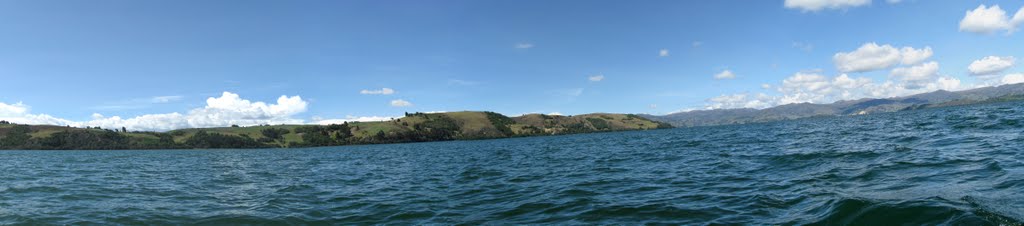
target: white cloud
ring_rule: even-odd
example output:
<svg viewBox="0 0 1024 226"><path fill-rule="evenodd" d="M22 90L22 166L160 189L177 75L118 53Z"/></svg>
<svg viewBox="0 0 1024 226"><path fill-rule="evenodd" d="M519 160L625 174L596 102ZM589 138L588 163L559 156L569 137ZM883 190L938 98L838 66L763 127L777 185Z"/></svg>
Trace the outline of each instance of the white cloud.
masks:
<svg viewBox="0 0 1024 226"><path fill-rule="evenodd" d="M901 48L901 52L902 58L901 64L906 65L912 65L920 63L934 55L931 47L927 46L922 49L915 49L911 47L905 47Z"/></svg>
<svg viewBox="0 0 1024 226"><path fill-rule="evenodd" d="M983 34L990 34L1001 30L1005 30L1010 33L1016 30L1024 21L1024 6L1011 18L1008 17L1006 12L997 5L986 7L986 5L979 5L976 9L966 11L964 18L960 21L959 30L969 32Z"/></svg>
<svg viewBox="0 0 1024 226"><path fill-rule="evenodd" d="M395 91L393 89L389 88L381 88L383 89L375 90L365 90L365 89L360 91L360 94L369 95L390 95L395 93Z"/></svg>
<svg viewBox="0 0 1024 226"><path fill-rule="evenodd" d="M872 42L864 44L857 49L851 52L842 52L836 53L833 57L833 61L838 70L842 72L863 72L879 70L889 68L898 64L909 65L917 64L931 57L933 54L931 47L926 47L922 49L917 49L910 47L904 47L900 49L887 44L882 46Z"/></svg>
<svg viewBox="0 0 1024 226"><path fill-rule="evenodd" d="M895 68L891 71L890 76L898 80L903 81L914 83L922 82L934 79L938 74L939 64L934 61L911 67L907 67Z"/></svg>
<svg viewBox="0 0 1024 226"><path fill-rule="evenodd" d="M1013 66L1015 62L1015 58L1011 56L1002 57L998 56L989 56L982 59L976 60L969 65L968 70L974 75L991 75L999 73Z"/></svg>
<svg viewBox="0 0 1024 226"><path fill-rule="evenodd" d="M722 80L723 79L733 79L737 76L734 73L729 70L725 70L721 72L714 75L713 77L716 79Z"/></svg>
<svg viewBox="0 0 1024 226"><path fill-rule="evenodd" d="M9 117L18 116L26 114L29 110L29 106L25 105L21 102L13 104L7 104L0 102L0 117Z"/></svg>
<svg viewBox="0 0 1024 226"><path fill-rule="evenodd" d="M842 74L832 79L832 85L840 89L849 90L860 88L871 83L871 79L863 77L859 77L855 79L850 77L846 74Z"/></svg>
<svg viewBox="0 0 1024 226"><path fill-rule="evenodd" d="M659 57L665 57L669 56L669 50L667 49L662 49L660 50L659 51Z"/></svg>
<svg viewBox="0 0 1024 226"><path fill-rule="evenodd" d="M871 2L871 0L785 0L784 5L787 8L794 9L798 9L805 12L812 11L819 11L825 9L844 9L854 7L869 5Z"/></svg>
<svg viewBox="0 0 1024 226"><path fill-rule="evenodd" d="M391 100L390 105L393 107L408 107L413 105L411 102L404 100L401 99Z"/></svg>
<svg viewBox="0 0 1024 226"><path fill-rule="evenodd" d="M936 88L940 90L953 91L961 90L967 88L963 86L962 87L961 81L958 79L950 77L940 77L936 82Z"/></svg>
<svg viewBox="0 0 1024 226"><path fill-rule="evenodd" d="M604 80L605 76L601 74L597 74L599 75L590 76L589 75L588 80L594 82L598 82Z"/></svg>
<svg viewBox="0 0 1024 226"><path fill-rule="evenodd" d="M861 72L877 70L888 68L893 66L901 61L900 51L894 47L887 45L880 46L875 43L866 43L853 52L842 52L836 53L833 57L833 61L837 68L842 72Z"/></svg>
<svg viewBox="0 0 1024 226"><path fill-rule="evenodd" d="M696 48L702 46L704 43L700 41L695 41L693 42L692 43L692 47Z"/></svg>
<svg viewBox="0 0 1024 226"><path fill-rule="evenodd" d="M185 128L223 127L233 125L245 126L263 124L302 124L304 120L292 118L296 115L306 111L308 104L298 96L280 96L274 104L242 99L236 94L224 91L220 97L211 97L207 99L205 107L193 109L186 114L176 112L163 114L150 114L127 118L123 118L119 116L106 117L100 114L93 114L91 121L74 121L58 118L44 114L30 114L28 106L19 103L12 105L0 103L0 119L11 121L17 123L32 124L66 125L75 127L96 126L107 128L115 128L124 127L134 131L164 131Z"/></svg>
<svg viewBox="0 0 1024 226"><path fill-rule="evenodd" d="M761 84L761 88L764 89L771 89L772 87L772 85L771 84L763 83L765 84Z"/></svg>
<svg viewBox="0 0 1024 226"><path fill-rule="evenodd" d="M1004 76L1001 80L1002 84L1011 84L1024 83L1024 73L1017 73L1013 74L1008 74Z"/></svg>
<svg viewBox="0 0 1024 226"><path fill-rule="evenodd" d="M825 76L820 75L816 73L799 72L787 78L782 81L782 86L779 87L779 91L784 93L789 92L811 91L815 91L823 89L829 85L828 80Z"/></svg>
<svg viewBox="0 0 1024 226"><path fill-rule="evenodd" d="M529 49L534 47L535 46L531 43L519 43L515 45L515 48L520 49Z"/></svg>
<svg viewBox="0 0 1024 226"><path fill-rule="evenodd" d="M1015 27L1011 30L1014 31L1019 27L1023 25L1024 25L1024 7L1022 7L1022 8L1018 10L1012 18L1010 22L1011 26Z"/></svg>
<svg viewBox="0 0 1024 226"><path fill-rule="evenodd" d="M655 104L650 104L649 107L651 109L657 109L658 106Z"/></svg>
<svg viewBox="0 0 1024 226"><path fill-rule="evenodd" d="M559 112L550 112L552 113L548 113L547 115L560 116L564 115L563 114Z"/></svg>

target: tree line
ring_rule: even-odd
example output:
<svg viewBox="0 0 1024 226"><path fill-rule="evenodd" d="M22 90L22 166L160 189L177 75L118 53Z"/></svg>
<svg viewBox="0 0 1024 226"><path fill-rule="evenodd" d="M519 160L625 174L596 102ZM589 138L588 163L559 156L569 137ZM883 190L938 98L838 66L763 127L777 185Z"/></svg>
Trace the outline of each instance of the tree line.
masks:
<svg viewBox="0 0 1024 226"><path fill-rule="evenodd" d="M129 131L123 127L119 129L85 128L46 128L48 132L32 131L40 128L27 125L20 125L5 121L0 121L0 125L14 125L0 128L0 149L81 150L126 149L182 149L307 147L367 144L398 143L498 138L507 137L599 132L614 130L610 123L604 119L594 118L568 123L557 123L558 129L552 130L555 124L538 127L530 125L518 125L513 119L494 112L484 112L492 127L486 127L478 131L462 131L463 125L446 114L429 114L417 112L405 114L414 119L411 124L409 118L394 120L377 124L365 124L351 125L347 123L326 125L310 125L294 127L267 127L252 135L223 132L212 129L178 130L164 133ZM658 128L671 128L670 125L658 123ZM628 115L629 118L640 118L634 115ZM551 120L545 123L555 123Z"/></svg>

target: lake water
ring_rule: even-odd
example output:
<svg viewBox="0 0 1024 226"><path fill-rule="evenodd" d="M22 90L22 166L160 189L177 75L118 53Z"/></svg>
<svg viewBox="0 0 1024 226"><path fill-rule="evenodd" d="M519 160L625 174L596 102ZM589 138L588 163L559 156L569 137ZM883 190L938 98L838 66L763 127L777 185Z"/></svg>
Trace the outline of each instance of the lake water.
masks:
<svg viewBox="0 0 1024 226"><path fill-rule="evenodd" d="M850 117L822 118L763 124L473 141L269 150L64 151L0 151L0 224L375 224L380 223L403 224L631 224L638 223L719 224L852 224L857 225L920 224L1017 225L1024 219L1024 110L1021 102Z"/></svg>

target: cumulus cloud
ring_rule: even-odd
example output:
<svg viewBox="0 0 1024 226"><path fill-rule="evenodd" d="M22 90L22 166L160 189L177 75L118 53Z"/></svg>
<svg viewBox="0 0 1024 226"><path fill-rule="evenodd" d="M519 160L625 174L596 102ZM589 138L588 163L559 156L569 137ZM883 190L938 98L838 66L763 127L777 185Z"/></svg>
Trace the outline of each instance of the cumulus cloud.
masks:
<svg viewBox="0 0 1024 226"><path fill-rule="evenodd" d="M515 45L515 48L520 49L529 49L534 47L535 46L531 43L519 43Z"/></svg>
<svg viewBox="0 0 1024 226"><path fill-rule="evenodd" d="M605 77L604 75L600 74L596 75L587 77L589 81L593 82L597 82L602 81Z"/></svg>
<svg viewBox="0 0 1024 226"><path fill-rule="evenodd" d="M393 107L408 107L414 105L410 102L402 99L391 100L390 105Z"/></svg>
<svg viewBox="0 0 1024 226"><path fill-rule="evenodd" d="M915 49L911 47L905 47L901 48L901 55L902 57L901 64L906 65L912 65L920 63L934 55L931 47L926 46L925 48L921 49Z"/></svg>
<svg viewBox="0 0 1024 226"><path fill-rule="evenodd" d="M1004 76L1001 80L1002 84L1011 84L1024 83L1024 73L1017 73L1013 74L1008 74Z"/></svg>
<svg viewBox="0 0 1024 226"><path fill-rule="evenodd" d="M979 76L984 75L991 75L999 73L1015 65L1015 58L1011 56L1002 57L998 56L989 56L982 59L976 60L971 63L968 68L971 74Z"/></svg>
<svg viewBox="0 0 1024 226"><path fill-rule="evenodd" d="M725 70L721 72L714 75L713 77L716 79L722 80L723 79L733 79L737 76L734 73L729 70Z"/></svg>
<svg viewBox="0 0 1024 226"><path fill-rule="evenodd" d="M787 8L794 9L798 9L805 12L814 11L819 11L825 9L843 9L862 6L869 5L871 2L871 0L785 0L784 5Z"/></svg>
<svg viewBox="0 0 1024 226"><path fill-rule="evenodd" d="M887 44L882 46L872 42L864 44L857 49L851 52L842 52L836 53L833 57L833 61L838 70L845 73L852 72L862 72L880 70L889 68L899 64L910 65L922 62L933 55L933 51L929 46L922 49L917 49L910 47L904 47L900 49Z"/></svg>
<svg viewBox="0 0 1024 226"><path fill-rule="evenodd" d="M23 115L27 113L29 109L29 107L20 102L13 104L8 104L0 102L0 117L10 117Z"/></svg>
<svg viewBox="0 0 1024 226"><path fill-rule="evenodd" d="M669 50L667 49L662 49L660 50L659 51L659 57L665 57L669 56Z"/></svg>
<svg viewBox="0 0 1024 226"><path fill-rule="evenodd" d="M1024 21L1024 7L1021 8L1012 18L1008 17L1006 12L997 5L987 7L983 4L972 10L968 10L965 14L964 18L960 21L959 30L962 31L983 34L990 34L998 31L1005 30L1010 33L1016 30Z"/></svg>
<svg viewBox="0 0 1024 226"><path fill-rule="evenodd" d="M890 73L890 77L894 78L901 81L908 82L909 85L918 85L925 82L932 80L938 75L939 64L933 61L926 63L920 65L909 67L894 68Z"/></svg>
<svg viewBox="0 0 1024 226"><path fill-rule="evenodd" d="M365 89L360 91L360 94L369 95L390 95L395 93L395 91L393 89L389 88L381 88L383 89L375 90L367 90Z"/></svg>
<svg viewBox="0 0 1024 226"><path fill-rule="evenodd" d="M828 78L822 75L815 73L799 72L781 81L782 85L777 89L783 93L791 93L816 92L828 88L830 84Z"/></svg>
<svg viewBox="0 0 1024 226"><path fill-rule="evenodd" d="M836 53L833 57L833 62L840 71L845 72L860 72L877 70L892 67L901 60L899 50L889 45L880 46L875 43L866 43L853 52L842 52Z"/></svg>
<svg viewBox="0 0 1024 226"><path fill-rule="evenodd" d="M282 96L278 98L276 103L271 104L243 99L239 95L224 91L220 97L211 97L207 99L205 107L193 109L184 114L178 112L162 114L150 114L127 118L123 118L119 116L106 117L100 114L93 114L90 121L75 121L58 118L44 114L32 114L29 107L20 103L12 105L0 103L0 119L23 124L39 124L64 125L77 127L96 126L107 128L114 128L125 127L130 130L137 131L164 131L185 128L223 127L233 125L245 126L263 124L303 124L304 120L294 118L294 116L307 110L308 103L298 96Z"/></svg>

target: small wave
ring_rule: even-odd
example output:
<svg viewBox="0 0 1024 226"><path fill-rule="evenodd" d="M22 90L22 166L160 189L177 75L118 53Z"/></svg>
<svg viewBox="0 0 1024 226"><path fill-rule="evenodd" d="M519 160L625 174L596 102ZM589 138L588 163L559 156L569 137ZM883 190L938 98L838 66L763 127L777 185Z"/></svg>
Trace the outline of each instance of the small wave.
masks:
<svg viewBox="0 0 1024 226"><path fill-rule="evenodd" d="M698 209L684 208L667 205L657 204L655 205L627 206L607 206L597 207L591 210L581 213L578 218L586 222L599 222L606 221L610 218L626 218L621 220L636 222L646 221L647 222L659 222L668 223L683 220L694 222L712 222L720 216L736 212L718 208L710 209ZM680 218L680 216L686 216L686 218Z"/></svg>
<svg viewBox="0 0 1024 226"><path fill-rule="evenodd" d="M16 186L14 187L9 187L5 189L0 190L0 192L6 192L18 194L21 193L41 193L54 194L58 193L63 190L57 187L47 186L24 186L20 187Z"/></svg>
<svg viewBox="0 0 1024 226"><path fill-rule="evenodd" d="M300 192L307 191L315 190L315 187L309 185L305 185L304 184L300 185L290 185L286 187L277 190L277 192L282 193Z"/></svg>
<svg viewBox="0 0 1024 226"><path fill-rule="evenodd" d="M897 202L887 202L859 199L844 199L829 203L824 213L814 214L822 217L811 222L790 222L799 224L808 223L815 225L951 225L996 225L1000 223L987 216L980 216L969 210L962 209L950 201L938 198Z"/></svg>
<svg viewBox="0 0 1024 226"><path fill-rule="evenodd" d="M1021 123L1020 120L1014 119L1000 119L992 123L986 124L980 127L980 129L987 130L998 130L1014 128L1021 128L1023 123Z"/></svg>

